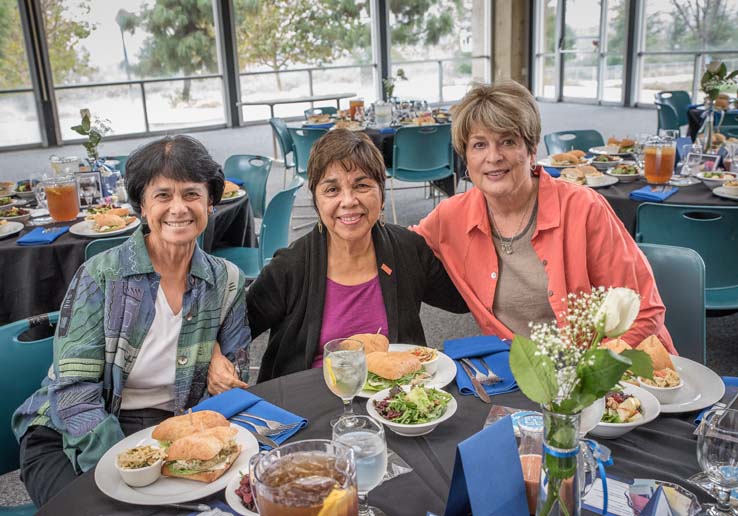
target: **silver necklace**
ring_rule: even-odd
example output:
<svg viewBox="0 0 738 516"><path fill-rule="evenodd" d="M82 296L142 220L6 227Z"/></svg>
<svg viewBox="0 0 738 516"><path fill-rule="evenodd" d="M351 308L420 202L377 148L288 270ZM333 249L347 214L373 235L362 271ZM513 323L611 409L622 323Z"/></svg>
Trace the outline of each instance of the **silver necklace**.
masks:
<svg viewBox="0 0 738 516"><path fill-rule="evenodd" d="M529 199L526 208L515 232L506 241L496 224L494 216L489 206L487 207L488 213L494 229L500 240L503 251L508 255L514 254L513 242L516 237L520 233L523 223L527 218L528 214L528 210L531 204Z"/></svg>

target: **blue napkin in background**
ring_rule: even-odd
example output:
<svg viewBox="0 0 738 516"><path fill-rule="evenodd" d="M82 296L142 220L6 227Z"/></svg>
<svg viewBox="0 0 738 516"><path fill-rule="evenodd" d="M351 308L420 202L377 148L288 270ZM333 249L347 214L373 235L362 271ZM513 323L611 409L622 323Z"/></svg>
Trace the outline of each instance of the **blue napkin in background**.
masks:
<svg viewBox="0 0 738 516"><path fill-rule="evenodd" d="M302 128L321 129L329 129L334 126L334 122L327 122L329 123L309 124L303 124Z"/></svg>
<svg viewBox="0 0 738 516"><path fill-rule="evenodd" d="M455 462L444 516L465 516L472 514L491 516L525 516L529 515L522 469L512 425L511 417L507 416L468 438L457 445Z"/></svg>
<svg viewBox="0 0 738 516"><path fill-rule="evenodd" d="M225 179L239 186L239 187L244 185L244 181L238 178L234 177L226 177Z"/></svg>
<svg viewBox="0 0 738 516"><path fill-rule="evenodd" d="M663 191L652 191L655 189L661 190L662 187L655 187L648 185L639 189L632 191L629 196L631 200L639 201L662 202L674 194L679 190L677 187L669 186L663 187Z"/></svg>
<svg viewBox="0 0 738 516"><path fill-rule="evenodd" d="M396 128L390 127L383 127L385 128L380 128L378 129L379 133L384 134L392 134L396 133Z"/></svg>
<svg viewBox="0 0 738 516"><path fill-rule="evenodd" d="M690 151L693 144L692 139L688 137L680 137L676 139L676 143L677 157L675 161L675 166L679 162L685 159L687 155Z"/></svg>
<svg viewBox="0 0 738 516"><path fill-rule="evenodd" d="M544 170L550 175L555 178L560 177L561 173L561 169L552 167L544 167Z"/></svg>
<svg viewBox="0 0 738 516"><path fill-rule="evenodd" d="M502 381L492 385L481 385L489 395L494 395L516 391L518 388L510 369L509 360L509 344L495 336L478 336L449 340L444 342L444 353L454 359L457 370L456 381L459 392L463 395L476 395L469 377L457 361L461 358L469 358L483 372L487 372L479 360L483 360Z"/></svg>
<svg viewBox="0 0 738 516"><path fill-rule="evenodd" d="M723 376L722 378L723 382L726 387L726 392L725 394L719 403L730 403L731 399L736 393L736 388L738 388L738 377ZM694 421L695 425L699 425L703 417L708 411L712 409L714 405L709 407L708 407L701 411Z"/></svg>
<svg viewBox="0 0 738 516"><path fill-rule="evenodd" d="M17 240L16 244L25 246L36 245L45 245L53 242L63 234L69 231L69 226L64 226L62 227L54 227L46 228L38 227Z"/></svg>
<svg viewBox="0 0 738 516"><path fill-rule="evenodd" d="M278 421L287 424L295 422L301 423L290 430L269 437L277 443L281 444L308 424L307 419L303 418L270 403L247 391L239 388L235 388L202 401L194 407L192 411L209 410L218 412L228 419L240 413L245 411L264 418ZM232 422L250 430L252 429L249 425L238 421ZM254 421L254 426L259 425L264 426L262 422Z"/></svg>

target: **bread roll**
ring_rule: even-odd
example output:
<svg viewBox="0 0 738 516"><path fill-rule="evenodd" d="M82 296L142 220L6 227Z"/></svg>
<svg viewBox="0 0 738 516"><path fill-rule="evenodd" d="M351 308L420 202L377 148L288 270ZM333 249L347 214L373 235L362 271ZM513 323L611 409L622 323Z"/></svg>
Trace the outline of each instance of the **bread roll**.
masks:
<svg viewBox="0 0 738 516"><path fill-rule="evenodd" d="M422 367L420 360L410 352L374 352L366 356L368 371L387 379L392 380L396 380L408 374L419 371Z"/></svg>
<svg viewBox="0 0 738 516"><path fill-rule="evenodd" d="M577 168L579 175L584 174L584 176L598 176L603 174L600 172L594 167L590 165L581 165L577 167Z"/></svg>
<svg viewBox="0 0 738 516"><path fill-rule="evenodd" d="M177 473L172 471L167 464L164 464L161 471L163 476L188 479L208 483L212 482L220 477L227 472L240 453L240 447L238 447L232 453L228 455L225 461L226 467L208 471L198 473L186 474Z"/></svg>
<svg viewBox="0 0 738 516"><path fill-rule="evenodd" d="M672 360L671 360L667 351L656 336L652 335L643 340L637 347L636 349L646 352L651 358L654 370L657 371L668 367L673 370L675 370Z"/></svg>
<svg viewBox="0 0 738 516"><path fill-rule="evenodd" d="M376 352L387 352L389 347L389 341L383 334L373 334L367 333L365 334L360 334L352 335L349 339L361 341L364 346L364 350L366 355Z"/></svg>
<svg viewBox="0 0 738 516"><path fill-rule="evenodd" d="M559 153L551 156L551 163L555 165L565 165L569 164L572 165L576 165L579 161L578 157L570 153Z"/></svg>
<svg viewBox="0 0 738 516"><path fill-rule="evenodd" d="M173 441L191 434L215 427L230 427L228 420L221 414L214 411L205 410L168 418L158 425L152 432L152 438L161 441Z"/></svg>
<svg viewBox="0 0 738 516"><path fill-rule="evenodd" d="M176 440L171 444L167 450L167 461L181 460L179 459L190 460L194 459L205 461L212 459L220 452L224 445L223 441L216 436L208 434L204 433L196 433Z"/></svg>
<svg viewBox="0 0 738 516"><path fill-rule="evenodd" d="M111 215L116 215L120 217L126 217L130 215L129 209L121 207L119 208L114 208L108 211L107 213Z"/></svg>
<svg viewBox="0 0 738 516"><path fill-rule="evenodd" d="M584 151L580 150L572 150L567 152L570 154L580 159L584 157L586 153Z"/></svg>

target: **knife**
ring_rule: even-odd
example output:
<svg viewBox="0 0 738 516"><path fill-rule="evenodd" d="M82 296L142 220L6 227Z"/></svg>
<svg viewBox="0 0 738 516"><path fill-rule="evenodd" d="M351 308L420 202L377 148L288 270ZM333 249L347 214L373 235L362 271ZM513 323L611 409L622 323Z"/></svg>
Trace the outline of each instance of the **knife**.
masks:
<svg viewBox="0 0 738 516"><path fill-rule="evenodd" d="M256 439L259 443L269 447L273 449L280 447L276 442L269 438L247 428L245 429L250 432Z"/></svg>
<svg viewBox="0 0 738 516"><path fill-rule="evenodd" d="M462 362L459 362L462 367L469 377L474 388L479 397L483 402L487 403L491 403L491 399L482 386L478 380L477 380L468 366Z"/></svg>

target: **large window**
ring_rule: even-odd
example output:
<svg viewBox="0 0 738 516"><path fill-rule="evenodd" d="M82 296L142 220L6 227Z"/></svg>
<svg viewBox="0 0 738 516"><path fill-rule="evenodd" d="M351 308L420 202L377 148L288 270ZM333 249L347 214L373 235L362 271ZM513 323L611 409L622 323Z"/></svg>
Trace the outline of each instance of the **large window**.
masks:
<svg viewBox="0 0 738 516"><path fill-rule="evenodd" d="M389 1L389 24L390 28L392 75L396 75L399 69L403 70L407 80L397 80L394 92L395 96L422 99L431 102L447 102L461 98L472 81L490 81L489 57L491 37L489 28L490 0L439 0L434 2L411 2Z"/></svg>
<svg viewBox="0 0 738 516"><path fill-rule="evenodd" d="M0 147L32 144L41 142L41 134L28 63L17 0L0 0Z"/></svg>

